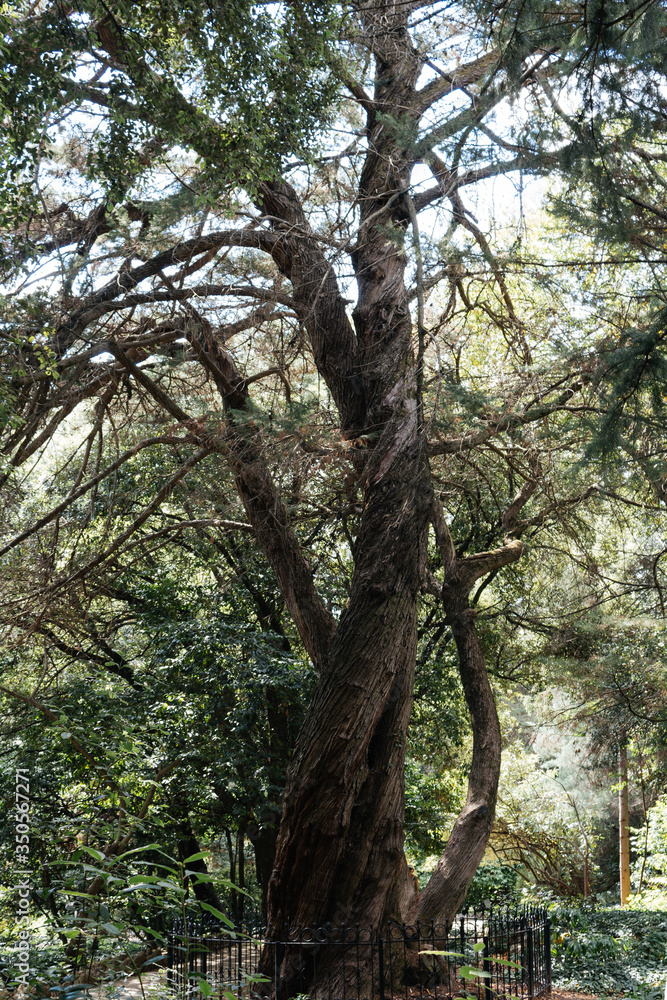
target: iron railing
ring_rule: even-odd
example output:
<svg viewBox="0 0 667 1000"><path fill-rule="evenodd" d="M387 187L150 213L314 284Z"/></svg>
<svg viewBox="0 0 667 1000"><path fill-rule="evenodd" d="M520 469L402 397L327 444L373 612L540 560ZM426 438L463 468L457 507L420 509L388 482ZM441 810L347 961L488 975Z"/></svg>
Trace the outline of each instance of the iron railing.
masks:
<svg viewBox="0 0 667 1000"><path fill-rule="evenodd" d="M182 995L210 995L221 1000L232 991L237 997L270 996L278 1000L306 997L322 1000L442 1000L465 996L488 1000L518 999L535 1000L551 996L551 950L549 917L544 909L529 907L518 909L480 909L458 914L451 924L417 923L413 926L389 921L381 930L357 925L313 927L289 926L277 941L269 932L257 933L200 923L174 926L169 939L167 979L171 987ZM256 982L263 952L264 983Z"/></svg>

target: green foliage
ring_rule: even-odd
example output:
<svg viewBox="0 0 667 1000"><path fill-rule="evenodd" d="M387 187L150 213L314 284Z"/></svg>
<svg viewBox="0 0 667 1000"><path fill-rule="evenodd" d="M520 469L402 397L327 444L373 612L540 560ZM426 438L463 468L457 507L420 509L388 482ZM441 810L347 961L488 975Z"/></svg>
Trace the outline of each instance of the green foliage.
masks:
<svg viewBox="0 0 667 1000"><path fill-rule="evenodd" d="M52 140L51 123L63 107L76 108L89 101L105 107L103 127L97 129L86 154L86 175L106 190L112 202L122 199L137 177L156 164L172 145L190 149L201 160L206 179L200 186L204 201L231 183L255 189L258 183L275 175L285 157L306 154L314 138L329 121L337 84L331 68L340 15L339 9L327 0L265 8L246 2L218 6L195 0L184 5L162 0L139 5L126 2L114 4L113 9L92 0L69 12L57 5L13 19L0 81L1 106L11 112L0 151L10 185L5 189L5 213L28 210L22 191L25 174L34 169L39 145ZM84 85L79 63L94 47L109 54L113 69L103 84Z"/></svg>
<svg viewBox="0 0 667 1000"><path fill-rule="evenodd" d="M42 904L48 904L48 896L57 892L69 901L56 918L48 905L41 906L47 920L32 920L31 932L34 947L38 940L42 946L37 963L31 962L29 989L38 996L49 996L54 990L62 993L88 989L86 984L98 981L111 982L129 968L141 975L166 953L168 922L165 915L177 916L184 921L206 909L225 925L233 926L226 915L205 904L193 907L188 898L189 885L209 879L189 868L201 855L186 858L181 862L164 853L158 844L149 844L107 856L98 849L82 846L73 851L68 859L55 866L49 893L42 892ZM14 984L12 954L0 952L0 974L10 991ZM64 955L54 950L53 945L58 938L64 946ZM187 955L189 947L187 936L181 944ZM139 951L138 941L143 941L143 950Z"/></svg>
<svg viewBox="0 0 667 1000"><path fill-rule="evenodd" d="M667 909L667 801L664 797L648 810L647 821L644 828L635 830L631 842L635 857L632 869L632 883L637 892L631 897L630 904L633 908L644 909Z"/></svg>
<svg viewBox="0 0 667 1000"><path fill-rule="evenodd" d="M551 912L552 930L554 984L564 989L574 989L601 995L610 994L649 999L659 990L655 995L662 998L667 970L667 914L663 911L651 911L556 909Z"/></svg>
<svg viewBox="0 0 667 1000"><path fill-rule="evenodd" d="M520 866L499 861L483 861L478 868L474 876L463 905L465 907L495 906L516 903L519 899Z"/></svg>
<svg viewBox="0 0 667 1000"><path fill-rule="evenodd" d="M0 418L11 436L41 402L27 444L52 420L69 453L59 474L41 456L39 473L16 486L7 526L20 530L114 454L120 438L163 430L165 419L128 373L84 357L67 369L73 355L112 335L129 340L193 317L188 302L202 308L202 330L217 332L253 389L248 408L226 416L251 437L283 496L326 603L336 614L345 604L363 498L358 469L342 452L337 416L303 343L304 310L288 296L287 267L254 250L229 246L207 261L199 291L188 300L201 259L185 261L179 275L156 272L150 291L90 320L55 356L57 325L118 268L117 289L132 292L125 273L188 235L236 225L264 233L261 185L298 161L289 178L333 275L355 240L352 222L367 180L362 163L375 127L412 156L431 147L402 108L379 110L369 131L359 109L345 109L338 78L355 77L352 93L371 86L364 36L348 43L351 12L325 0L269 5L166 0L108 5L85 0L73 8L23 4L1 14L1 240L7 274L22 270L30 259L59 261L60 284L3 301ZM231 474L212 456L140 527L161 537L135 539L64 595L41 596L127 528L182 461L180 444L166 454L154 448L119 469L7 560L10 597L2 682L39 692L48 715L7 698L8 761L29 762L42 787L35 809L34 853L43 871L40 900L60 920L87 877L77 844L102 852L121 820L135 842L175 854L185 832L215 845L212 885L229 902L233 849L219 842L276 821L288 761L315 681L266 564L234 530L169 532L180 519L243 517ZM424 364L429 435L478 435L484 447L432 454L433 479L461 556L503 545L507 504L533 476L537 486L519 530L530 551L522 565L482 579L474 595L482 643L499 685L575 686L577 672L591 678L599 745L627 715L614 691L643 708L661 681L659 652L632 640L633 625L595 628L582 610L619 598L609 587L628 537L601 538L601 500L581 506L597 475L579 457L621 456L649 430L658 446L642 466L654 483L664 474L661 432L665 378L662 299L646 299L617 336L613 310L589 311L600 287L589 272L558 283L544 268L498 278L497 239L461 238L465 209L455 209L446 239L436 229L423 255L452 297L443 312L433 296ZM608 239L658 238L656 225L642 227L626 197L634 176L609 169L628 160L637 141L654 142L667 49L663 8L619 3L549 11L537 0L493 4L479 0L415 44L458 63L461 42L490 57L489 73L446 95L426 117L445 137L440 147L453 181L502 173L504 152L569 172L578 225L601 210ZM406 825L410 858L422 877L439 854L462 801L470 755L469 728L449 628L437 603L425 597L406 775ZM470 891L471 902L513 898L519 872L560 895L578 895L586 852L609 841L562 784L566 771L525 750L508 739L498 822L520 853L517 861L483 864ZM136 354L146 373L222 441L221 400L183 342L186 323ZM620 568L644 595L659 580L645 520L636 548L649 562ZM500 140L477 128L489 107L517 93L530 82ZM156 927L135 881L135 908L111 892L107 922L132 917L145 934ZM243 298L201 292L240 283L272 307L254 318ZM565 115L538 89L561 71L567 88ZM377 226L397 246L405 246L405 219ZM502 260L515 261L528 242L515 226ZM338 113L327 156L317 163L312 152ZM101 397L100 386L112 389L105 406L83 413L80 400ZM159 886L157 853L143 883ZM22 598L36 591L38 598L21 623ZM546 412L562 392L572 411ZM620 488L638 483L619 462ZM92 436L74 439L69 414ZM458 119L458 102L471 95L472 110ZM661 878L658 840L650 878ZM176 766L157 786L155 775L169 761ZM284 404L269 377L280 373ZM299 241L302 227L289 224L289 240ZM517 347L529 330L532 355ZM346 73L357 49L359 74ZM596 590L598 561L607 577ZM551 244L539 252L551 264Z"/></svg>
<svg viewBox="0 0 667 1000"><path fill-rule="evenodd" d="M586 461L595 455L618 458L619 448L633 423L638 424L640 429L654 419L662 420L667 393L667 358L664 351L665 327L667 320L667 309L661 309L653 316L646 329L627 329L622 332L617 346L607 352L596 376L604 390L605 404L598 431L587 451ZM663 463L653 463L651 471L655 480L661 479L667 472Z"/></svg>

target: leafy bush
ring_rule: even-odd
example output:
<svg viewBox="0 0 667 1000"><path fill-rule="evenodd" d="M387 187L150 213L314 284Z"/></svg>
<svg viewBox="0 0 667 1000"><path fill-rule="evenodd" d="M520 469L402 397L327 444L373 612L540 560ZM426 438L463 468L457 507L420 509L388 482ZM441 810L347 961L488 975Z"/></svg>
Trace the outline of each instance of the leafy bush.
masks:
<svg viewBox="0 0 667 1000"><path fill-rule="evenodd" d="M477 907L517 902L518 897L517 883L519 878L518 866L500 861L492 861L479 866L474 876L463 906Z"/></svg>
<svg viewBox="0 0 667 1000"><path fill-rule="evenodd" d="M648 828L643 828L635 832L632 845L636 855L632 873L634 885L642 890L632 897L631 905L638 908L667 909L667 798L663 797L648 811Z"/></svg>
<svg viewBox="0 0 667 1000"><path fill-rule="evenodd" d="M662 1000L667 971L667 911L634 911L611 909L597 911L561 908L552 910L553 982L556 987L585 991L599 995L611 993L648 1000Z"/></svg>

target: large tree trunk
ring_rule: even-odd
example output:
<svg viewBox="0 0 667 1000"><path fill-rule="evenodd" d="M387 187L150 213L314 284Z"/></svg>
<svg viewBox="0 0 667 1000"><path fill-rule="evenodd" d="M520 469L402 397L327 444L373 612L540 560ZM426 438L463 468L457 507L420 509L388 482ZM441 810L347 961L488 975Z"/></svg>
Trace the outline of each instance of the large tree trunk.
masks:
<svg viewBox="0 0 667 1000"><path fill-rule="evenodd" d="M471 711L475 743L468 799L436 875L419 900L410 883L404 853L404 759L413 692L420 593L424 585L429 522L435 517L419 391L419 358L413 348L413 326L404 279L406 264L403 240L414 209L408 192L416 155L412 132L418 121L416 86L423 63L406 30L410 4L382 3L360 7L364 36L375 58L374 97L368 102L367 153L359 185L360 224L352 258L359 292L351 329L335 280L292 189L281 182L262 185L261 205L279 238L270 244L275 262L292 283L319 372L326 382L340 414L342 436L354 440L351 451L363 500L349 601L338 623L329 621L312 585L308 566L299 558L284 507L252 455L252 447L229 434L240 495L320 677L288 771L283 810L266 906L273 940L281 940L288 926L356 923L381 929L389 919L421 917L450 921L466 891L485 848L493 820L500 758L498 721L468 598L474 580L519 557L523 547L513 539L497 551L457 560L441 514L434 522L443 557L444 582L440 594L459 649L463 687ZM288 950L281 969L281 991L288 997L317 987L312 970ZM506 531L530 493L515 500L502 523ZM342 968L328 971L335 996L344 989ZM273 955L265 949L264 972L273 974Z"/></svg>
<svg viewBox="0 0 667 1000"><path fill-rule="evenodd" d="M359 291L354 317L358 358L357 380L363 385L366 414L355 460L363 493L363 511L354 549L355 564L349 600L335 633L288 774L284 808L267 904L273 932L279 938L288 924L320 925L326 922L381 926L390 916L400 920L406 870L403 848L404 781L403 772L407 729L411 708L416 655L418 603L423 576L431 499L422 428L419 418L411 317L404 283L405 257L400 241L404 229L396 224L397 192L406 191L412 166L411 154L397 144L393 129L374 123L361 184L361 228L353 258ZM406 11L387 8L368 29L401 54L391 67L378 61L375 95L396 108L397 93L413 88L421 66L405 29ZM286 997L304 990L304 969L286 955L281 981Z"/></svg>
<svg viewBox="0 0 667 1000"><path fill-rule="evenodd" d="M357 549L357 561L351 596L332 642L328 663L306 718L289 772L275 865L269 889L268 909L274 932L280 937L287 924L356 923L379 926L389 917L401 918L401 876L404 872L403 835L404 790L403 771L407 727L411 709L416 648L417 602L420 584L419 566L429 516L421 469L406 461L404 475L373 487ZM287 996L292 989L289 962L282 973ZM301 978L293 990L303 992Z"/></svg>

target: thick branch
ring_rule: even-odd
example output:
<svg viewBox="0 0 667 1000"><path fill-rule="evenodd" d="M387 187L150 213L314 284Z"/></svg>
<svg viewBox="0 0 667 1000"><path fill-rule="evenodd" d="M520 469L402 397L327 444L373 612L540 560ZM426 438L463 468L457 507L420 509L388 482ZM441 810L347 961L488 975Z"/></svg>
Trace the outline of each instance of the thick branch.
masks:
<svg viewBox="0 0 667 1000"><path fill-rule="evenodd" d="M116 342L110 341L108 345L109 352L130 372L138 383L143 386L156 401L160 405L177 420L183 423L191 422L191 417L184 411L152 380L136 365Z"/></svg>
<svg viewBox="0 0 667 1000"><path fill-rule="evenodd" d="M121 272L103 287L87 297L83 303L56 332L55 343L58 355L62 355L87 325L106 311L103 307L99 313L95 313L95 307L101 307L121 294L130 291L145 279L155 276L168 267L190 260L199 255L224 246L261 249L271 253L278 239L276 235L260 229L223 230L195 238L177 244L140 265Z"/></svg>
<svg viewBox="0 0 667 1000"><path fill-rule="evenodd" d="M274 243L273 257L281 272L291 279L293 290L293 298L308 334L318 370L330 390L339 412L343 435L353 437L364 426L365 410L364 388L359 370L357 342L353 328L346 313L346 305L340 291L334 270L324 255L308 222L297 194L291 186L281 181L262 184L260 191L262 211L275 221L274 228L279 232L287 231L288 235Z"/></svg>
<svg viewBox="0 0 667 1000"><path fill-rule="evenodd" d="M495 571L518 560L525 551L525 545L517 539L509 539L505 545L497 549L471 555L457 561L453 586L458 587L462 585L469 591L475 581L488 573ZM443 594L447 587L446 583Z"/></svg>
<svg viewBox="0 0 667 1000"><path fill-rule="evenodd" d="M254 532L275 574L286 604L308 654L319 673L323 670L336 625L335 620L324 604L315 585L312 568L304 555L285 506L256 445L247 429L230 427L225 436L230 464L235 474L237 489Z"/></svg>
<svg viewBox="0 0 667 1000"><path fill-rule="evenodd" d="M438 78L427 84L416 93L416 111L421 114L443 97L457 90L466 88L482 79L491 68L499 62L501 52L494 50L473 61L458 67L453 72L447 72L440 69L427 59L427 64L438 74Z"/></svg>
<svg viewBox="0 0 667 1000"><path fill-rule="evenodd" d="M452 920L460 905L486 848L494 819L501 758L501 733L494 700L474 622L475 611L462 606L462 594L458 593L444 599L445 612L457 645L461 680L472 724L473 734L473 751L466 802L456 821L443 855L419 898L416 916L422 921L448 922Z"/></svg>
<svg viewBox="0 0 667 1000"><path fill-rule="evenodd" d="M229 296L251 298L270 303L276 303L295 308L296 304L291 296L270 288L256 288L252 286L243 286L208 283L185 288L157 289L144 293L134 293L126 296L118 302L113 300L96 304L80 317L79 323L85 326L109 312L115 312L126 309L132 309L139 305L163 302L186 301L192 298L219 297Z"/></svg>

